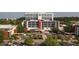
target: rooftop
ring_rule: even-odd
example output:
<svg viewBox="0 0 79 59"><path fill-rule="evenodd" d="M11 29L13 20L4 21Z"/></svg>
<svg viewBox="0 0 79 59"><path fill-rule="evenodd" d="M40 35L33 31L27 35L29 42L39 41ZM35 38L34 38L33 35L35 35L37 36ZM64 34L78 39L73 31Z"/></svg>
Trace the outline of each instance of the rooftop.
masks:
<svg viewBox="0 0 79 59"><path fill-rule="evenodd" d="M0 29L11 29L16 26L14 25L0 25Z"/></svg>
<svg viewBox="0 0 79 59"><path fill-rule="evenodd" d="M53 14L53 12L27 12L24 14Z"/></svg>

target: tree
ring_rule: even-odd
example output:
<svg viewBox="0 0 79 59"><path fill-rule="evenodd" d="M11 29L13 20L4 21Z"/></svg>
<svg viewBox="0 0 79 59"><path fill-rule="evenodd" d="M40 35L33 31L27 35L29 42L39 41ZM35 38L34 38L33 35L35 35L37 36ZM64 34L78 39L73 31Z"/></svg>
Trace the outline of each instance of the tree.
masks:
<svg viewBox="0 0 79 59"><path fill-rule="evenodd" d="M3 37L3 33L4 32L0 31L0 44L2 42L4 38Z"/></svg>
<svg viewBox="0 0 79 59"><path fill-rule="evenodd" d="M20 23L17 28L17 32L21 33L24 32L24 28Z"/></svg>
<svg viewBox="0 0 79 59"><path fill-rule="evenodd" d="M64 31L67 32L72 32L72 27L70 26L66 26L65 28L64 26Z"/></svg>
<svg viewBox="0 0 79 59"><path fill-rule="evenodd" d="M52 38L52 36L50 36L44 41L46 42L44 42L40 45L47 46L55 46L59 45L56 38L54 38L56 39Z"/></svg>
<svg viewBox="0 0 79 59"><path fill-rule="evenodd" d="M24 41L25 45L32 46L33 44L33 39L29 38L31 39L27 39Z"/></svg>
<svg viewBox="0 0 79 59"><path fill-rule="evenodd" d="M9 22L8 20L9 24L15 25L13 20L9 20Z"/></svg>
<svg viewBox="0 0 79 59"><path fill-rule="evenodd" d="M25 20L25 17L21 17L16 20L22 21Z"/></svg>
<svg viewBox="0 0 79 59"><path fill-rule="evenodd" d="M15 40L16 40L16 37L17 36L13 35L8 39Z"/></svg>
<svg viewBox="0 0 79 59"><path fill-rule="evenodd" d="M52 30L55 34L56 33L58 32L57 28L53 28Z"/></svg>

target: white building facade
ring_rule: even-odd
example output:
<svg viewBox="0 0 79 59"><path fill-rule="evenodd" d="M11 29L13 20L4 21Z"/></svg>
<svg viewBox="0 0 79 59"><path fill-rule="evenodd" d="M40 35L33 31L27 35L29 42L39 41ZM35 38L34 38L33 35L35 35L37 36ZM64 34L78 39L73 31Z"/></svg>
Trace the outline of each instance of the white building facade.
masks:
<svg viewBox="0 0 79 59"><path fill-rule="evenodd" d="M27 30L29 31L29 30L42 31L51 31L53 27L57 27L59 24L59 22L55 21L54 22L53 13L51 12L27 12L26 14L25 12L25 17L26 21L25 25Z"/></svg>
<svg viewBox="0 0 79 59"><path fill-rule="evenodd" d="M75 28L75 35L79 35L79 25L76 25Z"/></svg>

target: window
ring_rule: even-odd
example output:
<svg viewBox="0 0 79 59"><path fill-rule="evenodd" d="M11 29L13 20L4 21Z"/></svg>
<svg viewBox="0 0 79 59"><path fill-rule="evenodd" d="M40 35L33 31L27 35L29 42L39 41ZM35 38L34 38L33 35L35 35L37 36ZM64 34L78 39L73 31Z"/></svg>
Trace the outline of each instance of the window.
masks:
<svg viewBox="0 0 79 59"><path fill-rule="evenodd" d="M54 27L55 23L53 22L43 22L43 27Z"/></svg>
<svg viewBox="0 0 79 59"><path fill-rule="evenodd" d="M33 21L32 22L28 22L28 27L38 27L38 23Z"/></svg>

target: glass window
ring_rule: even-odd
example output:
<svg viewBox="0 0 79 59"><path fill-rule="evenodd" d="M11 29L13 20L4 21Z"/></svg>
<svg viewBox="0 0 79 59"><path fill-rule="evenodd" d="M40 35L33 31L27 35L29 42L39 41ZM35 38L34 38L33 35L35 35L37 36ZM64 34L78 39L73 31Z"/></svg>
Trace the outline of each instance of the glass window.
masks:
<svg viewBox="0 0 79 59"><path fill-rule="evenodd" d="M29 25L28 27L36 27L38 26L38 23L36 22L28 22L28 26Z"/></svg>

